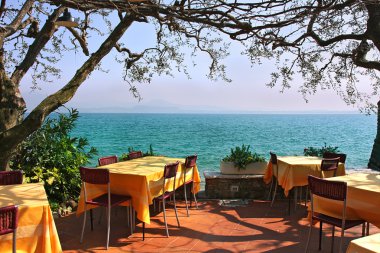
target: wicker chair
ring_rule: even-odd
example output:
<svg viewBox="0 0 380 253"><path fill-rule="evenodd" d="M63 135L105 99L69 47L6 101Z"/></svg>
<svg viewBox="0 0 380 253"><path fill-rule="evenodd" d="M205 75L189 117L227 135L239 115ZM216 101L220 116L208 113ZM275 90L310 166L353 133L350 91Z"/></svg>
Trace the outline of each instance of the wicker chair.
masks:
<svg viewBox="0 0 380 253"><path fill-rule="evenodd" d="M319 250L321 250L322 238L322 227L323 223L326 223L332 225L332 237L331 252L333 252L334 242L334 237L335 227L341 228L341 237L339 249L339 252L342 252L342 244L344 236L344 231L355 226L362 224L363 228L362 233L363 237L365 234L365 220L346 220L346 212L347 190L347 183L340 181L332 181L319 178L309 175L308 178L311 200L311 219L309 233L306 247L305 252L307 252L311 236L312 228L314 221L320 221L319 240ZM342 214L342 219L340 219L326 215L322 213L318 213L314 212L314 205L313 196L315 195L322 198L338 201L340 201L343 203Z"/></svg>
<svg viewBox="0 0 380 253"><path fill-rule="evenodd" d="M4 235L6 234L13 233L12 252L16 253L16 238L18 222L18 206L12 205L11 206L1 207L0 208L0 235Z"/></svg>
<svg viewBox="0 0 380 253"><path fill-rule="evenodd" d="M101 166L107 165L110 164L117 163L118 161L118 157L115 155L111 156L108 156L99 158L98 161L98 165Z"/></svg>
<svg viewBox="0 0 380 253"><path fill-rule="evenodd" d="M14 171L0 171L0 185L7 185L18 184L22 184L23 182L23 172L20 170L16 170Z"/></svg>
<svg viewBox="0 0 380 253"><path fill-rule="evenodd" d="M344 163L345 163L347 155L342 153L325 152L324 152L323 154L323 158L338 158L336 157L340 158L339 162Z"/></svg>
<svg viewBox="0 0 380 253"><path fill-rule="evenodd" d="M185 169L183 174L184 180L184 194L186 206L187 216L189 217L188 205L187 198L187 188L186 186L190 184L192 185L192 193L196 207L198 210L198 205L195 193L194 184L195 167L196 165L197 156L196 154L191 156L186 157L185 162ZM192 169L192 178L186 181L186 177L187 171L188 169ZM192 199L190 194L190 208L192 205Z"/></svg>
<svg viewBox="0 0 380 253"><path fill-rule="evenodd" d="M323 173L326 172L333 172L333 175L335 178L336 174L340 160L340 158L338 157L336 158L329 158L331 159L324 158L322 159L321 164L320 177L322 178L324 177Z"/></svg>
<svg viewBox="0 0 380 253"><path fill-rule="evenodd" d="M107 239L106 248L108 249L109 245L110 223L111 211L111 207L113 207L121 204L127 202L130 204L128 208L131 208L131 198L130 196L111 194L110 189L109 171L107 169L89 168L80 167L80 174L82 182L82 186L84 193L84 211L86 208L87 204L98 206L101 206L107 208ZM93 199L88 199L86 187L87 183L91 184L102 185L107 185L107 193ZM81 236L80 242L82 243L83 239L86 221L86 211L85 210ZM133 231L132 224L132 219L133 218L129 217L129 223L131 230L131 235ZM129 215L131 216L132 212L129 209Z"/></svg>
<svg viewBox="0 0 380 253"><path fill-rule="evenodd" d="M143 157L143 155L142 151L133 151L129 153L128 156L129 159L134 159Z"/></svg>

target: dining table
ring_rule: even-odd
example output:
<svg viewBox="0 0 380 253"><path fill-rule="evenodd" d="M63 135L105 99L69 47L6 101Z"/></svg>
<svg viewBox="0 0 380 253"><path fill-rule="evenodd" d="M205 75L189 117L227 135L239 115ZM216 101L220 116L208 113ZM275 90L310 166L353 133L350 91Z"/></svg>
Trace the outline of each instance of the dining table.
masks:
<svg viewBox="0 0 380 253"><path fill-rule="evenodd" d="M16 238L17 252L40 252L49 253L62 252L61 246L57 231L47 197L44 187L42 183L29 183L25 184L5 185L0 185L0 207L12 205L18 205L18 226L16 234ZM6 234L1 236L0 237L0 252L12 252L12 234Z"/></svg>
<svg viewBox="0 0 380 253"><path fill-rule="evenodd" d="M319 157L311 156L278 156L277 159L278 173L277 177L278 183L284 190L285 196L288 196L290 190L295 187L308 185L308 175L320 177L321 173L321 163L323 158ZM273 165L271 161L270 161L265 171L264 176L264 182L268 184L270 183L274 174L273 169ZM338 176L345 175L345 166L343 163L339 163L338 168L336 174ZM322 175L324 177L329 177L333 175L331 171L327 172L323 172Z"/></svg>
<svg viewBox="0 0 380 253"><path fill-rule="evenodd" d="M346 219L353 219L351 220L359 219L364 220L380 228L380 175L376 174L362 173L353 173L342 176L330 178L326 180L342 181L347 183L346 217ZM325 214L337 218L342 218L342 202L340 201L329 200L315 196L313 199L315 212Z"/></svg>
<svg viewBox="0 0 380 253"><path fill-rule="evenodd" d="M98 167L108 169L110 173L110 185L111 193L131 196L132 200L132 206L136 213L137 218L141 221L150 224L150 220L149 205L153 204L153 199L163 194L163 185L164 165L178 161L180 161L176 178L176 188L181 187L185 182L183 176L186 168L184 167L185 158L175 158L160 156L147 156L145 157L119 162ZM194 170L194 190L196 194L200 189L200 184L201 180L197 166L187 169L186 178L186 182L191 179ZM94 198L107 192L107 188L102 186L96 185L86 184L88 198ZM84 212L84 197L82 188L78 204L77 216ZM173 180L165 185L165 190L172 189ZM87 210L96 207L87 204Z"/></svg>
<svg viewBox="0 0 380 253"><path fill-rule="evenodd" d="M350 242L348 247L346 251L346 253L379 253L380 251L380 233L376 233L371 235L355 239L351 241Z"/></svg>

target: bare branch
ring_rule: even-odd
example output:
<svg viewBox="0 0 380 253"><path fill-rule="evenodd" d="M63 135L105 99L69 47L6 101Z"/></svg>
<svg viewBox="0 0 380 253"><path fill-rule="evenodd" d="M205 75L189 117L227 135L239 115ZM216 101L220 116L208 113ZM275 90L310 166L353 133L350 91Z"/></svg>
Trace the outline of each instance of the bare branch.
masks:
<svg viewBox="0 0 380 253"><path fill-rule="evenodd" d="M56 30L55 21L63 11L65 7L60 7L54 11L51 16L47 19L45 24L30 47L22 63L16 68L11 77L12 81L15 83L19 83L19 82L33 64L36 58L39 54L42 49L50 39L53 35Z"/></svg>
<svg viewBox="0 0 380 253"><path fill-rule="evenodd" d="M85 36L84 38L79 35L76 31L76 30L71 27L67 27L67 28L73 35L78 41L80 44L82 48L83 52L86 56L89 56L89 52L86 41L85 40Z"/></svg>
<svg viewBox="0 0 380 253"><path fill-rule="evenodd" d="M27 0L20 10L18 11L17 15L9 25L5 27L1 27L0 30L0 40L2 40L6 37L15 32L23 21L24 18L32 7L34 3L34 0Z"/></svg>

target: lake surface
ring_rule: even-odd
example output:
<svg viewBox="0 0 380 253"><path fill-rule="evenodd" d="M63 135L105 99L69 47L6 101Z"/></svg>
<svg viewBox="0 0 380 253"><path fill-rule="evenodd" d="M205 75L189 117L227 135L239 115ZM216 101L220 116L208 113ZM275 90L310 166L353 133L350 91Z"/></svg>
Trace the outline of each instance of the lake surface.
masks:
<svg viewBox="0 0 380 253"><path fill-rule="evenodd" d="M184 157L194 153L198 154L198 166L202 176L205 170L219 171L219 162L233 147L245 144L251 146L251 150L263 155L268 159L270 150L280 155L302 155L304 148L309 146L320 147L324 145L338 146L340 151L347 154L346 167L350 169L362 168L367 166L376 132L376 115L369 116L358 114L223 114L102 114L84 114L80 116L72 136L79 136L88 138L90 145L97 148L100 156L111 155L115 154L119 156L123 153L128 152L128 147L147 152L151 143L155 153L173 157ZM96 158L90 164L97 165Z"/></svg>

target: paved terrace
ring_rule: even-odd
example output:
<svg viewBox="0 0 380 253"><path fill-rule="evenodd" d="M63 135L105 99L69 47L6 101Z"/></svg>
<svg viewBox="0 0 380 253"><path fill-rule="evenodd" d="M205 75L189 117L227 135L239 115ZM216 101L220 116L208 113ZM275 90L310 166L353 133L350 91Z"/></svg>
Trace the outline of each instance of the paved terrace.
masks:
<svg viewBox="0 0 380 253"><path fill-rule="evenodd" d="M190 209L190 217L187 217L183 201L177 202L178 206L181 228L176 227L176 222L173 208L168 204L168 219L170 238L165 237L165 232L162 213L152 217L151 225L146 225L145 234L145 241L142 241L142 227L139 223L134 234L130 236L126 223L126 209L120 207L112 211L110 245L108 252L216 252L224 253L235 252L279 252L283 253L292 252L304 252L308 231L308 222L306 218L307 212L304 206L299 205L296 211L292 210L291 215L287 216L287 200L278 200L272 209L269 202L248 200L244 202L238 201L229 203L216 200L199 200L199 210ZM105 252L106 234L106 226L105 211L100 225L98 224L99 208L95 212L94 231L90 231L88 221L83 244L79 243L83 216L78 217L74 214L55 220L64 252ZM331 227L325 224L323 240L324 247L322 251L318 251L318 225L313 230L309 252L326 252L330 252L331 234ZM361 236L361 226L345 231L344 250L348 245L349 241ZM336 229L335 252L338 252L340 229ZM371 226L370 234L380 232L376 227Z"/></svg>

